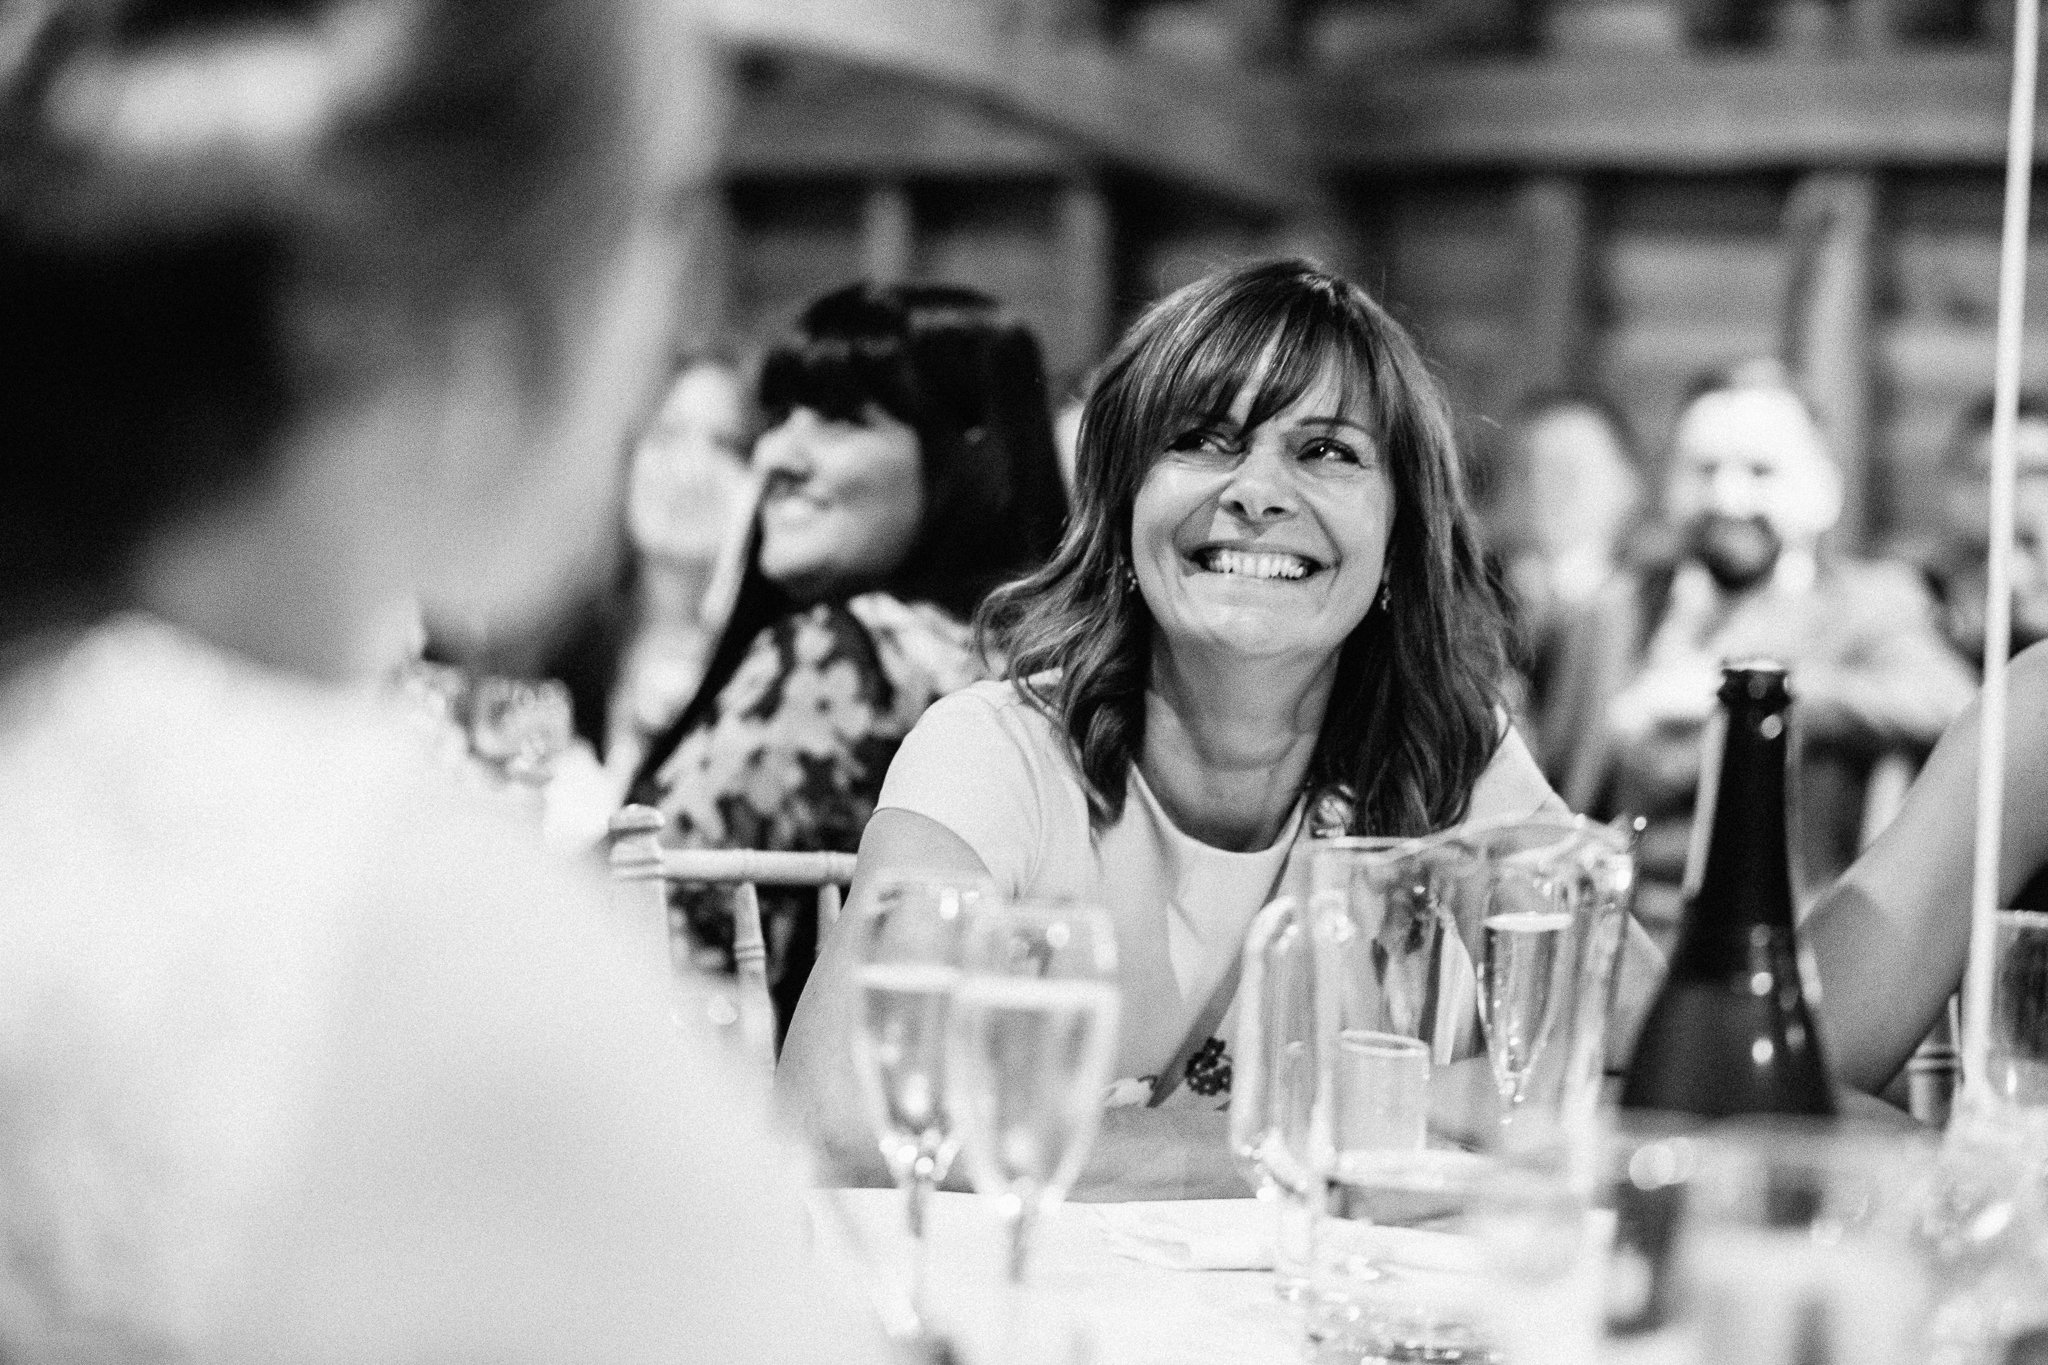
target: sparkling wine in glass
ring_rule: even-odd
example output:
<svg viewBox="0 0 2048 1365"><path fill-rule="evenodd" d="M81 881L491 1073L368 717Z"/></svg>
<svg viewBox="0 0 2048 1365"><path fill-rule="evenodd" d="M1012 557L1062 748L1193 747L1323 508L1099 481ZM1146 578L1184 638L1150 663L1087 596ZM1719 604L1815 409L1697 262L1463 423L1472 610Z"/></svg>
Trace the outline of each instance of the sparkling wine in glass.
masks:
<svg viewBox="0 0 2048 1365"><path fill-rule="evenodd" d="M983 909L967 930L948 1032L948 1103L960 1138L966 1167L977 1189L996 1199L1011 1229L1009 1277L1020 1285L1034 1223L1062 1200L1092 1147L1116 1051L1119 1007L1113 925L1102 911L1074 906L1015 904Z"/></svg>
<svg viewBox="0 0 2048 1365"><path fill-rule="evenodd" d="M1574 958L1569 949L1575 921L1567 909L1515 909L1491 915L1483 923L1483 987L1479 999L1486 1023L1489 1053L1504 1103L1520 1104L1528 1077L1549 1041L1560 1005L1571 992Z"/></svg>
<svg viewBox="0 0 2048 1365"><path fill-rule="evenodd" d="M922 1303L926 1212L930 1194L947 1174L959 1146L945 1101L947 1082L946 1030L958 979L962 930L986 895L983 883L906 878L884 881L866 903L856 909L853 981L859 1021L851 1040L856 1073L862 1085L881 1154L905 1195L912 1242L912 1301Z"/></svg>

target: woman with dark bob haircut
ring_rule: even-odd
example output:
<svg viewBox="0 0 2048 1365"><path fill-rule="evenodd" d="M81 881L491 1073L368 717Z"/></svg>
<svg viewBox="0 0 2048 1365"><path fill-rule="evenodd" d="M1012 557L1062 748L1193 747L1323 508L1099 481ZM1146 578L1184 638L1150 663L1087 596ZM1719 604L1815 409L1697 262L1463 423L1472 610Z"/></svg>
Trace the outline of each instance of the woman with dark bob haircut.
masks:
<svg viewBox="0 0 2048 1365"><path fill-rule="evenodd" d="M751 460L763 492L737 600L694 698L644 759L630 795L669 816L667 837L686 846L853 852L898 745L932 701L983 676L968 622L991 588L1040 566L1057 541L1064 507L1039 348L1033 336L987 295L947 285L859 285L818 298L763 363L757 396L764 426ZM808 894L763 894L772 990L783 1020L794 1010L816 952L816 923ZM699 942L720 953L730 945L730 916L724 893L679 891L678 903Z"/></svg>
<svg viewBox="0 0 2048 1365"><path fill-rule="evenodd" d="M1305 832L1414 836L1472 822L1563 813L1496 697L1505 637L1500 605L1481 563L1445 401L1408 336L1362 289L1305 263L1279 260L1218 273L1183 288L1146 312L1099 371L1080 425L1075 519L1046 567L990 599L980 619L990 649L1008 659L1006 680L981 683L932 707L900 750L862 843L856 897L876 878L913 869L990 877L1001 894L1080 900L1105 906L1117 920L1124 1027L1104 1139L1081 1186L1093 1198L1241 1190L1222 1135L1230 1078L1226 1017L1242 935L1255 912L1287 883ZM843 1160L859 1157L865 1127L843 1055L851 993L820 989L805 999L785 1053L784 1082Z"/></svg>

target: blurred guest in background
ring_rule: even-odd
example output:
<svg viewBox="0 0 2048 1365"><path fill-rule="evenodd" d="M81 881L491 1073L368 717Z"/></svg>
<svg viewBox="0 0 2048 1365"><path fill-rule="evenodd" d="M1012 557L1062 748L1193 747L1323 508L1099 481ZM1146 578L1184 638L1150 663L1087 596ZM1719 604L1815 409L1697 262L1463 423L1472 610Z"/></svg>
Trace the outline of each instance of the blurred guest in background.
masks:
<svg viewBox="0 0 2048 1365"><path fill-rule="evenodd" d="M1989 523L1989 479L1993 397L1987 392L1966 411L1943 462L1946 491L1943 542L1927 569L1949 640L1966 659L1981 666L1985 633L1987 528ZM2020 396L2016 431L2015 552L2013 560L2011 639L2014 652L2048 637L2048 396L2029 392Z"/></svg>
<svg viewBox="0 0 2048 1365"><path fill-rule="evenodd" d="M1555 391L1534 396L1522 406L1512 434L1514 462L1500 516L1502 538L1510 548L1506 574L1516 613L1517 652L1527 687L1525 710L1532 724L1538 761L1553 782L1563 782L1570 758L1564 726L1553 721L1552 701L1562 669L1567 626L1624 567L1640 517L1643 491L1638 462L1624 417L1604 398L1573 391Z"/></svg>
<svg viewBox="0 0 2048 1365"><path fill-rule="evenodd" d="M678 198L711 172L709 59L682 6L510 0L495 4L55 3L10 8L0 49L0 709L0 1235L0 1358L27 1361L835 1361L876 1356L810 1270L799 1207L777 1178L760 1097L725 1073L689 1024L679 1046L666 964L610 922L602 892L448 783L368 695L422 594L494 621L534 612L605 517L619 435L663 350L683 252Z"/></svg>
<svg viewBox="0 0 2048 1365"><path fill-rule="evenodd" d="M966 622L990 588L1039 564L1056 543L1064 511L1040 351L1034 337L985 295L949 286L856 286L826 295L805 311L793 336L766 356L757 392L766 427L753 452L762 494L754 541L732 612L693 699L644 759L631 796L669 815L668 838L688 846L853 851L898 744L930 703L982 675ZM817 946L811 896L763 895L772 987L784 1020L794 1008ZM678 892L694 933L720 952L730 946L730 919L723 891Z"/></svg>
<svg viewBox="0 0 2048 1365"><path fill-rule="evenodd" d="M1254 914L1286 885L1306 831L1414 836L1471 821L1563 812L1498 702L1506 627L1482 566L1445 400L1406 334L1362 289L1300 261L1276 261L1219 273L1184 287L1146 312L1101 369L1080 427L1077 515L1051 564L989 600L983 624L1009 671L932 707L898 755L862 845L854 898L890 872L931 871L992 878L1001 893L1104 905L1116 919L1122 1004L1118 1094L1080 1192L1093 1199L1233 1193L1243 1188L1222 1133L1231 1071L1225 1039L1243 933ZM806 995L779 1079L846 1161L882 1174L845 1058L852 992L825 988ZM843 984L849 935L827 946Z"/></svg>
<svg viewBox="0 0 2048 1365"><path fill-rule="evenodd" d="M1841 481L1811 407L1776 361L1758 360L1715 371L1696 384L1679 418L1664 504L1683 551L1604 589L1572 628L1557 703L1572 759L1565 797L1575 808L1595 813L1632 812L1652 821L1640 848L1644 918L1667 929L1675 922L1700 762L1702 727L1713 710L1720 665L1729 658L1767 654L1789 663L1800 737L1799 807L1804 847L1795 854L1808 886L1822 887L1854 858L1863 828L1862 788L1875 759L1897 752L1917 761L1969 700L1973 682L1939 634L1925 589L1906 566L1826 554L1820 541L1841 512Z"/></svg>
<svg viewBox="0 0 2048 1365"><path fill-rule="evenodd" d="M679 360L657 407L628 452L616 571L554 633L558 639L527 665L529 671L565 685L579 745L557 762L547 790L547 823L551 840L564 848L586 848L601 838L654 737L671 726L702 681L717 632L734 604L757 489L748 467L753 425L748 381L737 362L720 352L700 350Z"/></svg>

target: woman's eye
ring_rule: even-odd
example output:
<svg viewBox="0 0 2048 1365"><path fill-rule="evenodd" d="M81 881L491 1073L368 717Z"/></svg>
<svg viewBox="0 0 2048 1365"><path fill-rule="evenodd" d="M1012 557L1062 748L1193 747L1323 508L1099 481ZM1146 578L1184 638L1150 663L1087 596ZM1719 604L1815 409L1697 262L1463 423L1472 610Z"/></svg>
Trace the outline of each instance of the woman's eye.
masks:
<svg viewBox="0 0 2048 1365"><path fill-rule="evenodd" d="M1209 429L1192 429L1174 438L1169 444L1169 451L1174 453L1191 454L1224 455L1232 452L1232 445L1222 433Z"/></svg>
<svg viewBox="0 0 2048 1365"><path fill-rule="evenodd" d="M1320 462L1362 465L1367 463L1364 453L1358 448L1346 442L1330 438L1319 438L1309 442L1302 448L1301 455L1303 459Z"/></svg>

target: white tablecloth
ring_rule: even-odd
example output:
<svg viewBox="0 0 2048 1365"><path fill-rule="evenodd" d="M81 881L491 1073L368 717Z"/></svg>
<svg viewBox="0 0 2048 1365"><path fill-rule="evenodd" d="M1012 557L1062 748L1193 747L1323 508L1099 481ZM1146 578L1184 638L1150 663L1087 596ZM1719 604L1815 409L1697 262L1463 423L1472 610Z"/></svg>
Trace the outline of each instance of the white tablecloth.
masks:
<svg viewBox="0 0 2048 1365"><path fill-rule="evenodd" d="M1095 1209L1108 1206L1066 1205L1038 1228L1028 1275L1028 1312L1036 1349L1025 1353L1034 1365L1296 1365L1302 1358L1302 1328L1295 1310L1277 1299L1269 1271L1182 1271L1149 1264L1117 1253ZM935 1195L929 1229L930 1316L967 1350L970 1365L999 1360L1010 1306L1003 1284L1006 1236L993 1207L971 1194ZM903 1196L893 1190L858 1190L814 1197L842 1200L869 1257L901 1275L905 1244ZM1222 1202L1212 1212L1223 1222L1261 1228L1270 1211L1248 1199ZM842 1236L820 1238L827 1255L851 1255Z"/></svg>

